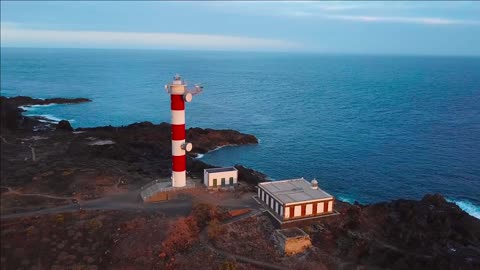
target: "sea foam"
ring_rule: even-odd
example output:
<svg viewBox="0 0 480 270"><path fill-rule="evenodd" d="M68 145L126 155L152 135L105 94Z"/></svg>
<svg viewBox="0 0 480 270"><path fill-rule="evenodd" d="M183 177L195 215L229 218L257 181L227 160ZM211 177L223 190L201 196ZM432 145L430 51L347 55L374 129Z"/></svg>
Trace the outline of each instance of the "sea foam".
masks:
<svg viewBox="0 0 480 270"><path fill-rule="evenodd" d="M36 105L30 105L20 106L18 107L26 111L32 111L38 108L50 107L55 105L59 105L55 103L48 103L50 104Z"/></svg>
<svg viewBox="0 0 480 270"><path fill-rule="evenodd" d="M474 217L478 219L480 219L480 206L475 204L472 202L468 200L464 199L453 199L447 198L447 201L454 203L461 208L461 209L469 214Z"/></svg>
<svg viewBox="0 0 480 270"><path fill-rule="evenodd" d="M338 200L349 203L350 204L354 204L354 203L356 200L349 197L343 196L336 196Z"/></svg>
<svg viewBox="0 0 480 270"><path fill-rule="evenodd" d="M43 114L41 115L27 115L30 116L39 116L47 119L51 121L51 122L55 122L57 123L62 120L63 119L61 119L49 114Z"/></svg>

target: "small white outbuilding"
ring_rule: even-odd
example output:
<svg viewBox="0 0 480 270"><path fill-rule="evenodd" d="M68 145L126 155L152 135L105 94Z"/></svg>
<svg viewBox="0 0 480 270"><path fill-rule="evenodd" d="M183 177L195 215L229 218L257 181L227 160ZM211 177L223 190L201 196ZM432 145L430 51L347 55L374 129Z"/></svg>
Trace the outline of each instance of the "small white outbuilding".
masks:
<svg viewBox="0 0 480 270"><path fill-rule="evenodd" d="M221 188L234 188L238 181L238 170L234 167L223 167L221 168L216 168L204 169L204 183L207 188L214 188L212 189Z"/></svg>

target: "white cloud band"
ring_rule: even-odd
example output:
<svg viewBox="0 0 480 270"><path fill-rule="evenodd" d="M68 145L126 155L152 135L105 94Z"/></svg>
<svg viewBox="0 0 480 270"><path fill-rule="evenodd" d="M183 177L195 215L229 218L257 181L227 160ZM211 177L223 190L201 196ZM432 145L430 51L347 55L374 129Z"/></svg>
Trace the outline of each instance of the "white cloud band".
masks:
<svg viewBox="0 0 480 270"><path fill-rule="evenodd" d="M18 27L14 24L10 23L1 23L1 40L2 46L8 46L22 44L22 46L52 46L97 47L122 48L160 48L201 49L209 49L270 50L286 50L298 48L299 44L282 40L259 38L219 35L194 34L178 33L159 33L125 32L89 31L44 30L38 29L29 29Z"/></svg>
<svg viewBox="0 0 480 270"><path fill-rule="evenodd" d="M326 18L333 19L352 21L367 22L380 22L403 23L425 24L430 25L473 25L480 24L480 21L470 20L464 20L441 18L417 17L394 17L372 16L364 16L342 15L327 15Z"/></svg>

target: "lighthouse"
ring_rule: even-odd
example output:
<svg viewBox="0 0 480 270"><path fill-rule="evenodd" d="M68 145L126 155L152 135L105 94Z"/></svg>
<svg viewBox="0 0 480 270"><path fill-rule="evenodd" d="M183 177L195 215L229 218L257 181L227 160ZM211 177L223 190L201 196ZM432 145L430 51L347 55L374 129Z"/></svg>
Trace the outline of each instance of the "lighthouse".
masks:
<svg viewBox="0 0 480 270"><path fill-rule="evenodd" d="M172 156L172 174L171 178L172 182L172 187L186 187L186 152L192 151L192 144L186 141L185 114L185 102L191 102L193 95L200 93L202 88L201 86L195 85L195 89L191 91L187 89L187 84L181 79L180 75L176 74L172 83L165 86L166 91L171 97L171 134Z"/></svg>

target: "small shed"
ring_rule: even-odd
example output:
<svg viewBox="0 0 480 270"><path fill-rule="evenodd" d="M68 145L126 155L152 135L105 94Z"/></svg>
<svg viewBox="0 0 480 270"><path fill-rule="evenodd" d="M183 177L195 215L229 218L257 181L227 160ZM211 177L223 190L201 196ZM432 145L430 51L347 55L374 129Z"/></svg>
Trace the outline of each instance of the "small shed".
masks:
<svg viewBox="0 0 480 270"><path fill-rule="evenodd" d="M278 242L278 247L283 254L288 256L293 255L304 252L307 249L312 246L311 240L309 235L302 230L296 227L292 228L276 230L274 233L274 239Z"/></svg>
<svg viewBox="0 0 480 270"><path fill-rule="evenodd" d="M212 189L221 188L234 188L238 181L238 170L234 167L223 167L221 168L216 168L204 169L204 183L207 188L214 188Z"/></svg>

